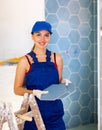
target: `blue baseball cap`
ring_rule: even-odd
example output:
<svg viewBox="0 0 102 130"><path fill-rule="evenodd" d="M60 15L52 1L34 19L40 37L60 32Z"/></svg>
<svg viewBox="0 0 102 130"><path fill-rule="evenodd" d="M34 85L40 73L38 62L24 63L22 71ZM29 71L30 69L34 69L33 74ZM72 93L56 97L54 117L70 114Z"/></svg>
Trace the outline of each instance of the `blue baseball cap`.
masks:
<svg viewBox="0 0 102 130"><path fill-rule="evenodd" d="M37 21L33 26L31 33L34 34L32 33L37 32L42 30L46 30L50 32L51 35L52 33L52 27L48 22L44 21Z"/></svg>

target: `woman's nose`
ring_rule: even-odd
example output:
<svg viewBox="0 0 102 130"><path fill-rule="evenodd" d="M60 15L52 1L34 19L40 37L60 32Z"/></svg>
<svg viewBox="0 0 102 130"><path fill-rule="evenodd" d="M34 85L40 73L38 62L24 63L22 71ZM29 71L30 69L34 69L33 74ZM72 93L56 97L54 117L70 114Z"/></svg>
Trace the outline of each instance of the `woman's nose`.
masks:
<svg viewBox="0 0 102 130"><path fill-rule="evenodd" d="M41 38L42 41L45 41L45 37L43 35Z"/></svg>

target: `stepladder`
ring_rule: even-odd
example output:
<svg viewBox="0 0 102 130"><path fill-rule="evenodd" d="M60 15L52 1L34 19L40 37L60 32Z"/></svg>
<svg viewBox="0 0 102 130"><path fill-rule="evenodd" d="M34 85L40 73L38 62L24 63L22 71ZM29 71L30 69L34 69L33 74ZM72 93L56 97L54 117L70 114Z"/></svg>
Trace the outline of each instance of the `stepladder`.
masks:
<svg viewBox="0 0 102 130"><path fill-rule="evenodd" d="M27 95L29 94L25 93L24 96L20 109L15 112L13 112L12 104L10 103L1 102L0 105L0 130L4 130L2 129L3 127L3 125L6 121L8 124L8 128L11 130L23 130L25 121L32 121L33 117L35 122L35 123L38 130L46 130L41 114L37 103L34 95L33 94ZM28 112L28 107L32 108L30 109L32 110Z"/></svg>

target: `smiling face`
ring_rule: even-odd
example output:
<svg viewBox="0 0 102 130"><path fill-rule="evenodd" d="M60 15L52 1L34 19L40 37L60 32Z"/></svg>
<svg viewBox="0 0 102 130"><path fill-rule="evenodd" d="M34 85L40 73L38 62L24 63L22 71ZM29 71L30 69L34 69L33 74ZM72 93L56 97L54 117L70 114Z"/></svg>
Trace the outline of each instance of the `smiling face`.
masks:
<svg viewBox="0 0 102 130"><path fill-rule="evenodd" d="M51 35L49 31L45 30L41 30L41 31L33 33L32 36L33 41L34 39L35 48L44 49L45 49L48 44L50 40L50 35Z"/></svg>

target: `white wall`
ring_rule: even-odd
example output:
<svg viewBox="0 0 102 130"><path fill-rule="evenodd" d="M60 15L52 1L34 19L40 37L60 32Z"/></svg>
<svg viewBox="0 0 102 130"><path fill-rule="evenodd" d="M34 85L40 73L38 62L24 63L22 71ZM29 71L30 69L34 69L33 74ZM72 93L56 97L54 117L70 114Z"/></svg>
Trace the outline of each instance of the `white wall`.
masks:
<svg viewBox="0 0 102 130"><path fill-rule="evenodd" d="M31 29L35 21L40 20L44 20L45 18L44 1L45 0L0 0L0 61L3 60L10 58L19 56L23 55L29 51L32 48L33 44L30 33L31 33Z"/></svg>
<svg viewBox="0 0 102 130"><path fill-rule="evenodd" d="M0 61L15 57L17 57L25 54L29 52L33 45L33 42L31 38L31 30L34 23L36 21L45 19L44 0L0 0ZM14 111L18 110L24 97L16 96L13 91L14 79L15 75L16 65L8 66L4 65L6 66L0 66L0 101L9 102L11 103ZM7 130L9 129L6 123L3 127L3 130Z"/></svg>
<svg viewBox="0 0 102 130"><path fill-rule="evenodd" d="M23 100L23 97L22 96L18 96L14 94L13 90L14 82L15 75L16 65L11 65L13 66L0 66L0 102L11 103L12 105L13 110L14 112L20 109L20 106ZM9 130L8 125L6 122L3 126L3 130Z"/></svg>

